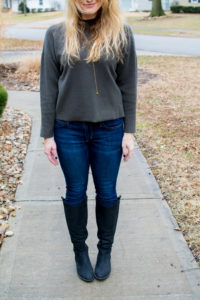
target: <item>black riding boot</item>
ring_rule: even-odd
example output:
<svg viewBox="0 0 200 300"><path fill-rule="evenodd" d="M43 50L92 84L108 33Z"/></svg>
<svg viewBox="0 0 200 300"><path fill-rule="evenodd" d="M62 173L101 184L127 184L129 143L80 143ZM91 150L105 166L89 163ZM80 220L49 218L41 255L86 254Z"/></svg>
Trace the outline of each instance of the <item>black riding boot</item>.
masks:
<svg viewBox="0 0 200 300"><path fill-rule="evenodd" d="M118 217L120 201L121 196L121 194L115 204L109 207L102 206L96 197L96 220L98 229L97 234L99 241L97 245L98 250L97 260L95 268L94 275L96 279L101 280L105 279L110 275L111 269L111 255L112 245L114 241L114 237L116 229Z"/></svg>
<svg viewBox="0 0 200 300"><path fill-rule="evenodd" d="M88 247L85 241L88 237L87 224L88 215L87 202L87 198L77 206L70 205L66 202L65 198L61 197L63 201L65 215L71 240L73 244L73 250L75 254L75 259L78 276L85 281L92 281L94 278L94 274L91 262L88 253Z"/></svg>

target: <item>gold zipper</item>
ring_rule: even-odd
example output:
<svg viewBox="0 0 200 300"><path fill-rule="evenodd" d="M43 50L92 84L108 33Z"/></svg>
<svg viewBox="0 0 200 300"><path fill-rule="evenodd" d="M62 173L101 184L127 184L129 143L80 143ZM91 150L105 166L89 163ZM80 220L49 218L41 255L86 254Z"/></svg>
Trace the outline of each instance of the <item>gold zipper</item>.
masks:
<svg viewBox="0 0 200 300"><path fill-rule="evenodd" d="M94 62L92 62L93 67L94 77L96 89L96 94L99 94L99 92L97 84L96 74L95 69Z"/></svg>

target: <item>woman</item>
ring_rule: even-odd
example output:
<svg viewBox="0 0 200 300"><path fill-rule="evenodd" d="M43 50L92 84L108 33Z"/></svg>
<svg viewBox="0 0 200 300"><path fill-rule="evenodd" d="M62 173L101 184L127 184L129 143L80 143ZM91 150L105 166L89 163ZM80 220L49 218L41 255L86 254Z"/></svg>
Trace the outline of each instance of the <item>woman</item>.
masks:
<svg viewBox="0 0 200 300"><path fill-rule="evenodd" d="M44 138L44 151L51 163L57 166L59 160L66 182L66 197L61 197L63 202L66 220L75 255L75 259L78 276L85 281L91 281L95 278L101 280L106 279L111 271L111 251L118 218L120 197L116 192L116 183L121 159L123 153L125 163L132 155L134 146L133 135L135 131L137 87L137 59L133 34L130 26L124 22L117 0L68 0L65 21L58 24L52 25L48 28L45 36L41 60L40 94L41 100L41 129L40 136ZM97 235L99 239L97 246L98 250L97 260L94 271L88 254L88 247L85 241L88 235L87 226L87 188L89 165L91 167L96 193L96 219L98 230Z"/></svg>

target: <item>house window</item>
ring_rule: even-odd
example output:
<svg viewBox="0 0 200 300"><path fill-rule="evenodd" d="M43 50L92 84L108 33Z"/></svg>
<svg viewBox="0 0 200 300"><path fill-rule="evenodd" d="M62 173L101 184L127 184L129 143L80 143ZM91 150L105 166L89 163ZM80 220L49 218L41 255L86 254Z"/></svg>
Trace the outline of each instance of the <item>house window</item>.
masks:
<svg viewBox="0 0 200 300"><path fill-rule="evenodd" d="M43 5L43 0L39 0L39 5Z"/></svg>
<svg viewBox="0 0 200 300"><path fill-rule="evenodd" d="M189 0L189 3L196 3L200 2L200 0Z"/></svg>

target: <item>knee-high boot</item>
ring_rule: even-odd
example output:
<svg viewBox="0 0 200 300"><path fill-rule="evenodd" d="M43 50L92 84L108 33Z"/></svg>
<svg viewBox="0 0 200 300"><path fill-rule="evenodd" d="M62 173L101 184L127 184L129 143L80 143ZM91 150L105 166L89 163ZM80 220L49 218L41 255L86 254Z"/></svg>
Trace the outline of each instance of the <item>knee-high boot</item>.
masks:
<svg viewBox="0 0 200 300"><path fill-rule="evenodd" d="M97 234L99 240L97 244L98 252L96 264L94 272L95 279L101 280L105 279L110 275L111 269L111 254L112 246L114 241L114 237L116 229L119 211L119 209L121 194L116 201L112 206L106 207L100 204L96 196L96 220L98 229Z"/></svg>
<svg viewBox="0 0 200 300"><path fill-rule="evenodd" d="M75 256L76 267L78 275L82 280L87 281L92 281L94 278L94 274L91 262L89 257L87 244L85 242L88 236L87 225L88 213L87 202L87 198L78 205L74 206L67 203L65 198L61 197L63 201L65 216L70 236L71 240L73 244L73 249Z"/></svg>

